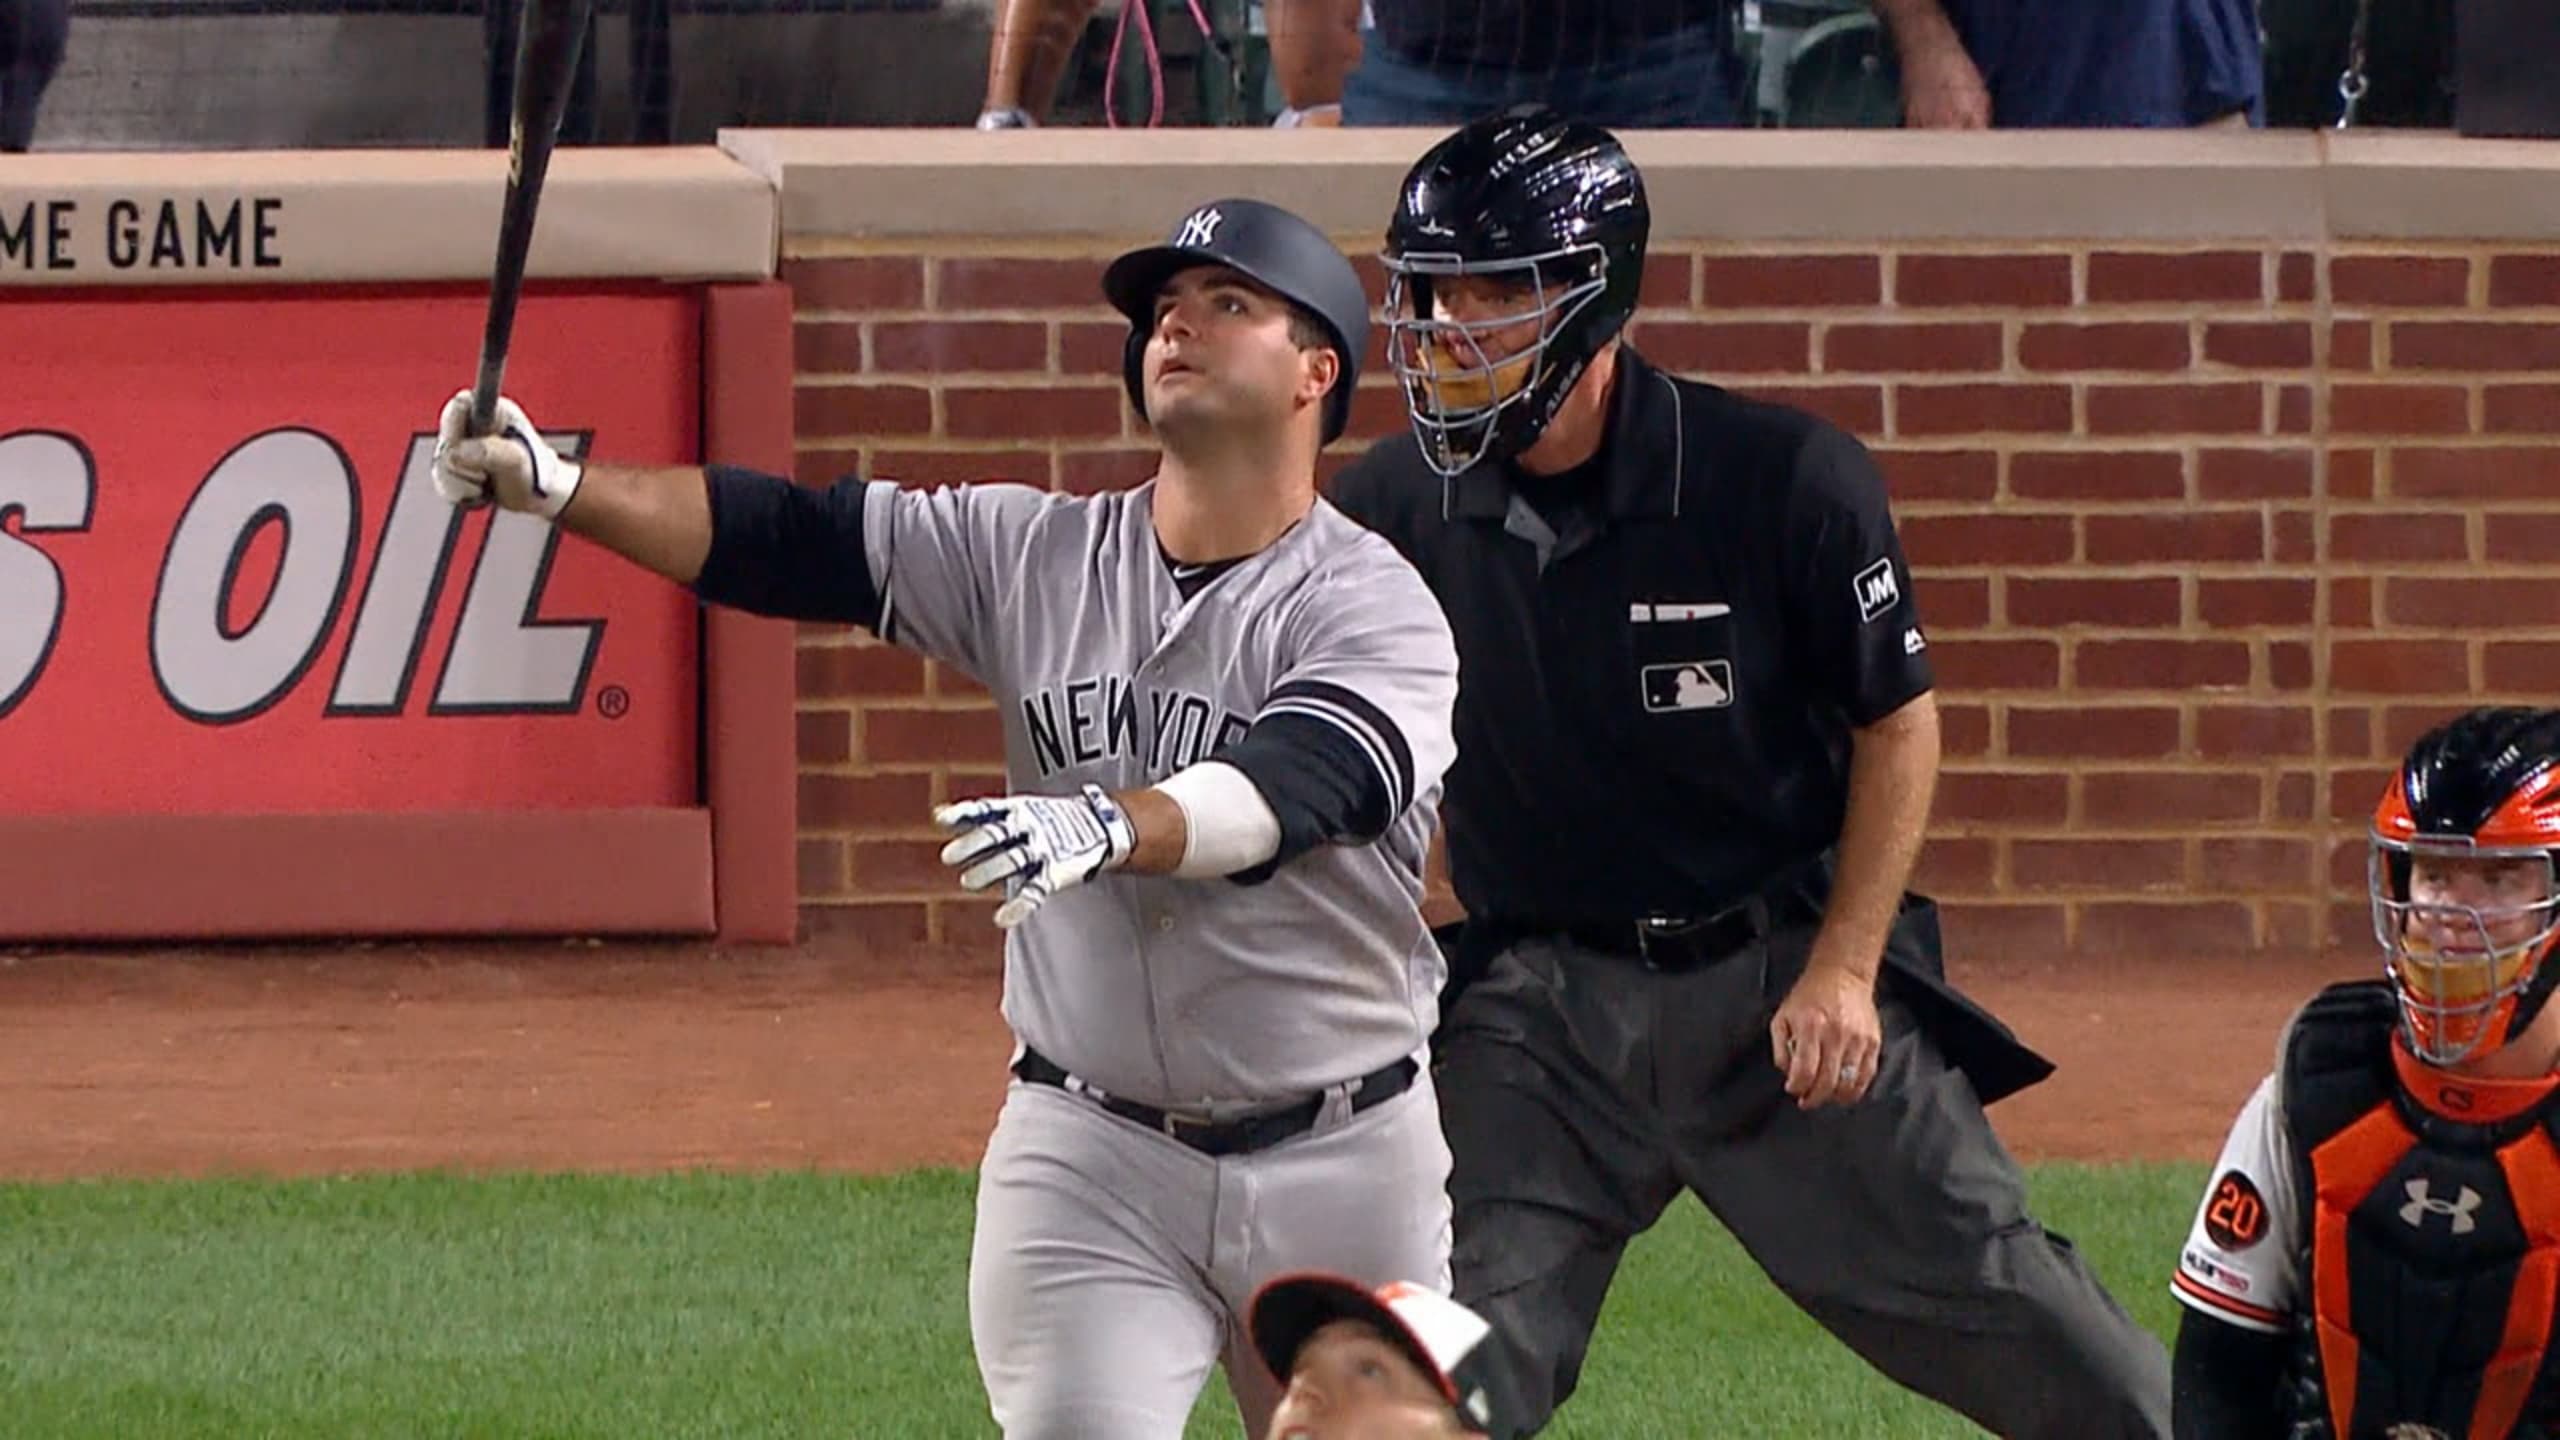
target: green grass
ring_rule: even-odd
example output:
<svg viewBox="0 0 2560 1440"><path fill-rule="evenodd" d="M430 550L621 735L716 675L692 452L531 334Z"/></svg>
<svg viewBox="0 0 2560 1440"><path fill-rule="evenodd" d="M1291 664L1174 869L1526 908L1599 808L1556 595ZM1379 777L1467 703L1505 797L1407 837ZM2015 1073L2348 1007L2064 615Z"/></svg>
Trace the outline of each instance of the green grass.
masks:
<svg viewBox="0 0 2560 1440"><path fill-rule="evenodd" d="M1636 1242L1610 1296L1578 1394L1544 1435L1564 1440L1689 1439L1725 1435L1811 1440L1982 1436L1982 1430L1880 1378L1779 1295L1736 1244L1693 1202L1682 1202L1665 1222ZM2054 1166L2031 1171L2031 1203L2040 1220L2071 1238L2129 1314L2165 1339L2174 1333L2176 1302L2167 1295L2167 1280L2206 1178L2202 1166Z"/></svg>
<svg viewBox="0 0 2560 1440"><path fill-rule="evenodd" d="M833 1176L409 1176L313 1181L110 1182L0 1186L0 1433L9 1437L774 1436L991 1436L969 1349L965 1301L970 1176L934 1171L878 1180ZM1548 1434L1560 1437L1974 1435L1873 1375L1781 1300L1692 1202L1636 1245L1611 1299L1581 1394ZM2033 1177L2039 1213L2074 1237L2135 1316L2165 1334L2172 1321L2164 1280L2203 1176L2193 1167L2052 1168ZM1223 1388L1213 1384L1189 1432L1202 1438L1236 1433Z"/></svg>

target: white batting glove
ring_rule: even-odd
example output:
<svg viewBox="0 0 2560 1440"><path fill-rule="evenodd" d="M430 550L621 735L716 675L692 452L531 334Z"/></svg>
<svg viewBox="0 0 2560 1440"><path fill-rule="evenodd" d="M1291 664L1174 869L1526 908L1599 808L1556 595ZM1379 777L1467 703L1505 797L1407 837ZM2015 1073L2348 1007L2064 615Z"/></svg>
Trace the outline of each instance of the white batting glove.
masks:
<svg viewBox="0 0 2560 1440"><path fill-rule="evenodd" d="M449 503L466 509L493 501L504 509L555 519L569 503L582 476L582 466L554 452L521 408L502 396L495 405L496 435L483 437L468 435L471 391L458 392L442 409L432 475L439 494Z"/></svg>
<svg viewBox="0 0 2560 1440"><path fill-rule="evenodd" d="M1099 786L1088 784L1075 796L1058 797L1033 795L979 798L938 806L933 813L937 824L958 834L941 851L942 862L960 868L959 882L975 893L1003 882L1009 895L993 917L1001 929L1017 926L1050 897L1124 863L1137 843L1134 827L1121 807Z"/></svg>

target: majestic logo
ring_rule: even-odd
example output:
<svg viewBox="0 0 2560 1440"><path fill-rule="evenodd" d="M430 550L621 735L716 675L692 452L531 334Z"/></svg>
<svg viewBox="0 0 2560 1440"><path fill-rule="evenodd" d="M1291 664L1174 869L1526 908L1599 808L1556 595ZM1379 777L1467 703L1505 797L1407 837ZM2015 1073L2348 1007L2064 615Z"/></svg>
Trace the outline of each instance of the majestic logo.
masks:
<svg viewBox="0 0 2560 1440"><path fill-rule="evenodd" d="M1899 587L1890 559L1880 559L1854 576L1853 586L1862 622L1872 622L1894 606L1900 599Z"/></svg>
<svg viewBox="0 0 2560 1440"><path fill-rule="evenodd" d="M1733 702L1733 680L1730 662L1719 659L1646 666L1641 673L1644 709L1656 713L1729 707Z"/></svg>
<svg viewBox="0 0 2560 1440"><path fill-rule="evenodd" d="M1194 212L1183 222L1174 239L1174 245L1186 248L1204 247L1212 243L1215 234L1223 221L1222 212L1212 205Z"/></svg>
<svg viewBox="0 0 2560 1440"><path fill-rule="evenodd" d="M1927 649L1927 641L1921 630L1917 626L1906 628L1903 639L1903 647L1906 655L1916 655Z"/></svg>
<svg viewBox="0 0 2560 1440"><path fill-rule="evenodd" d="M2459 1187L2456 1199L2449 1201L2432 1196L2430 1182L2424 1177L2409 1179L2404 1186L2404 1193L2410 1198L2398 1211L2399 1217L2412 1228L2423 1228L2427 1215L2441 1215L2449 1218L2452 1233L2458 1235L2470 1233L2478 1227L2473 1214L2482 1203L2482 1196L2467 1186Z"/></svg>

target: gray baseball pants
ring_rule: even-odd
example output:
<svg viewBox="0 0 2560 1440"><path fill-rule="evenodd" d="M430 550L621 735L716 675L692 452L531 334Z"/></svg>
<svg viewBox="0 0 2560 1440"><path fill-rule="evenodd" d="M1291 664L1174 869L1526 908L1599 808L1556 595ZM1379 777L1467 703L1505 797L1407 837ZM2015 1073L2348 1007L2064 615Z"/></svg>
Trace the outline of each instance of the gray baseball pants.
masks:
<svg viewBox="0 0 2560 1440"><path fill-rule="evenodd" d="M1536 937L1511 944L1455 1002L1441 1044L1437 1081L1454 1158L1456 1293L1491 1320L1534 1432L1573 1391L1603 1299L1627 1241L1653 1224L1683 1189L1697 1194L1791 1300L1882 1373L2003 1436L2032 1440L2148 1440L2169 1435L2170 1379L2164 1346L2122 1312L2065 1237L2045 1229L2026 1213L2022 1175L1993 1132L1968 1078L1948 1064L1887 979L1878 997L1885 1038L1878 1079L1860 1104L1804 1112L1787 1096L1770 1052L1767 1024L1804 965L1813 930L1799 926L1685 973L1654 973L1638 962ZM1702 1363L1714 1363L1713 1335L1699 1336Z"/></svg>
<svg viewBox="0 0 2560 1440"><path fill-rule="evenodd" d="M1310 1133L1251 1154L1212 1158L1059 1088L1016 1081L1009 1089L980 1172L969 1291L973 1342L993 1413L1009 1440L1179 1440L1213 1363L1223 1363L1249 1435L1260 1436L1280 1393L1243 1331L1252 1293L1275 1273L1315 1268L1377 1285L1400 1279L1447 1288L1450 1246L1449 1157L1427 1073L1403 1093L1354 1115L1338 1095Z"/></svg>

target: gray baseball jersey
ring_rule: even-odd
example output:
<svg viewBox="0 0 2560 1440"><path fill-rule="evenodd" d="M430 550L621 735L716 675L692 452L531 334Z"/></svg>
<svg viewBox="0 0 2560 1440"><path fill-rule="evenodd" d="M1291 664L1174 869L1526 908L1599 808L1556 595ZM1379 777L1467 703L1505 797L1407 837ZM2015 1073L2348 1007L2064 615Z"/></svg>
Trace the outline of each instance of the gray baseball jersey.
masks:
<svg viewBox="0 0 2560 1440"><path fill-rule="evenodd" d="M1434 1027L1445 964L1421 917L1420 900L1443 774L1454 755L1455 646L1439 605L1392 546L1320 500L1305 521L1186 600L1161 555L1150 520L1154 486L1082 499L1004 483L918 491L874 481L862 505L866 562L882 597L884 637L963 670L992 690L1003 716L1009 787L1014 793L1143 788L1216 753L1263 718L1290 713L1336 726L1375 767L1388 797L1385 829L1372 840L1320 844L1260 877L1195 880L1113 873L1054 897L1007 938L1004 1014L1018 1037L1078 1077L1110 1093L1157 1106L1217 1109L1298 1098L1422 1051Z"/></svg>

